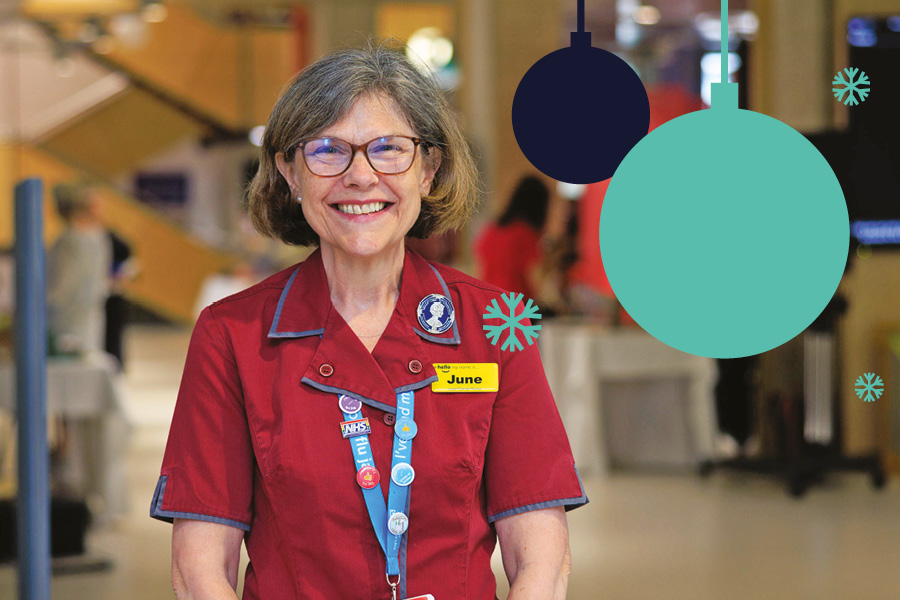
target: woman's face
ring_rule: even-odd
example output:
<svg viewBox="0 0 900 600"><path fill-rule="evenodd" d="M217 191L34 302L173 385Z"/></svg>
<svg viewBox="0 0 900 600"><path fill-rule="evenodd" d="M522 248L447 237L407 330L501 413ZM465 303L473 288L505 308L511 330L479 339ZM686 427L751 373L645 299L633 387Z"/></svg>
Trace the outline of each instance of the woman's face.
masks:
<svg viewBox="0 0 900 600"><path fill-rule="evenodd" d="M311 173L305 165L301 150L296 151L293 162L285 162L282 153L275 154L278 168L289 184L295 198L301 196L303 213L308 223L319 236L322 247L357 256L372 256L399 246L419 216L422 195L428 194L436 170L423 155L419 146L412 166L405 173L388 175L379 173L370 166L362 149L356 152L350 165L343 174L332 177L321 177ZM415 137L416 133L405 120L393 101L382 95L370 95L360 98L342 120L318 133L315 137L336 137L354 144L361 144L385 135L403 135ZM346 213L339 208L355 205L362 207L372 203L385 203L383 209L365 214Z"/></svg>

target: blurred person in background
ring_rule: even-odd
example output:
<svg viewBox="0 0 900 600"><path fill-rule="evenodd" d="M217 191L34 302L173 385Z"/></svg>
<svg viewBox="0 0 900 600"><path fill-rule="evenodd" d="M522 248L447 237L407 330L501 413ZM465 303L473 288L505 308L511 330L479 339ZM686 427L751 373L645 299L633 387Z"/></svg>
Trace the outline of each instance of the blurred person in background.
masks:
<svg viewBox="0 0 900 600"><path fill-rule="evenodd" d="M124 370L124 354L123 337L128 318L128 301L125 295L125 287L129 281L135 278L137 274L137 266L133 257L131 246L122 238L112 231L108 231L112 252L112 259L110 267L110 293L105 304L105 351L116 358L120 370Z"/></svg>
<svg viewBox="0 0 900 600"><path fill-rule="evenodd" d="M608 279L603 264L598 237L599 226L603 203L611 178L587 185L584 193L578 205L576 250L578 259L570 270L570 297L573 311L597 322L609 325L638 326L618 301ZM686 91L681 85L667 84L647 85L650 110L649 132L675 118L702 109L704 105L699 95Z"/></svg>
<svg viewBox="0 0 900 600"><path fill-rule="evenodd" d="M541 246L542 235L546 221L550 199L549 189L539 177L530 174L519 181L506 208L497 221L484 227L475 241L474 249L477 262L479 278L508 291L524 294L526 298L536 298L536 293L539 288L538 273L543 254Z"/></svg>
<svg viewBox="0 0 900 600"><path fill-rule="evenodd" d="M47 291L48 325L56 350L67 352L103 351L105 344L105 304L110 291L110 267L112 263L112 243L101 219L100 199L89 186L73 183L66 183L53 186L52 193L58 212L64 223L64 230L54 243L47 256Z"/></svg>
<svg viewBox="0 0 900 600"><path fill-rule="evenodd" d="M204 309L195 325L150 515L173 524L172 581L178 598L235 598L242 540L250 559L243 590L244 600L284 598L406 598L428 594L439 600L495 600L496 586L490 559L498 538L513 600L565 598L570 563L565 511L587 502L536 345L506 353L485 338L481 312L502 290L426 259L405 246L406 236L427 237L464 225L476 199L477 171L455 115L435 80L412 65L400 48L373 44L333 53L306 67L284 90L265 126L259 170L249 192L250 213L259 232L293 245L319 246L305 261ZM481 378L451 395L433 392L437 371L461 360L471 367L490 362L503 375L495 385L478 387Z"/></svg>
<svg viewBox="0 0 900 600"><path fill-rule="evenodd" d="M53 186L52 193L57 211L64 224L64 230L55 241L47 256L47 303L49 350L51 354L88 355L103 352L105 347L106 303L110 290L110 269L114 258L111 239L101 220L101 200L91 187L78 183L63 183ZM53 443L50 455L51 487L54 497L78 498L86 475L73 458L78 455L77 448L88 442L77 435L70 418L55 416L50 425L50 436Z"/></svg>

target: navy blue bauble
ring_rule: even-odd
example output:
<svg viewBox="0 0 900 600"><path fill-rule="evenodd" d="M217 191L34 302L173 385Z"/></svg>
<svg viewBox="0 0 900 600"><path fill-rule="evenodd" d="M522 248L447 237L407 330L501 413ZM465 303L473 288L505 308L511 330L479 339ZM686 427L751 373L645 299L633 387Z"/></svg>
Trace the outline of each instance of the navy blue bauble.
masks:
<svg viewBox="0 0 900 600"><path fill-rule="evenodd" d="M523 153L536 168L553 179L576 184L587 184L610 178L627 153L647 134L649 126L649 103L645 88L634 70L624 61L610 52L588 45L578 44L552 52L533 65L521 80L513 101L512 118L515 137Z"/></svg>

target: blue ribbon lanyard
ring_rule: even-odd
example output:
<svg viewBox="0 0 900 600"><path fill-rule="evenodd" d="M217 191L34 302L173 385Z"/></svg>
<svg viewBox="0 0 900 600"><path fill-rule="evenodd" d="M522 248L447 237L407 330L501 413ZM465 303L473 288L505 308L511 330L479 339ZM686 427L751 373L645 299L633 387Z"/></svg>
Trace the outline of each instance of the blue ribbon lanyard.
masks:
<svg viewBox="0 0 900 600"><path fill-rule="evenodd" d="M399 485L392 475L399 464L405 466L400 468L412 472L410 465L412 438L402 440L395 426L391 473L386 474L390 479L387 506L379 484L370 489L361 488L368 512L379 543L386 556L386 575L391 576L399 576L399 550L405 530L398 534L392 533L388 525L395 513L402 513L401 518L406 516L409 504L409 484ZM349 438L357 472L364 467L375 467L367 433ZM414 392L397 393L397 426L410 422L414 428ZM363 418L361 409L351 414L342 410L345 420L349 421Z"/></svg>

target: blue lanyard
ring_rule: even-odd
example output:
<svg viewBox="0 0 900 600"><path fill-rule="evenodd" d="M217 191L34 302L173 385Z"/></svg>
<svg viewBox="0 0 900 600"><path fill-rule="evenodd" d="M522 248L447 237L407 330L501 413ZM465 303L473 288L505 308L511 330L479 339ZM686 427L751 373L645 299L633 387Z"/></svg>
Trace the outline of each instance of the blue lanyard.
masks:
<svg viewBox="0 0 900 600"><path fill-rule="evenodd" d="M414 420L414 392L397 393L397 416L393 446L388 502L386 507L380 484L370 488L361 488L369 515L379 543L386 556L386 574L390 576L399 576L399 548L408 523L409 485L414 473L410 464L412 440L416 433ZM375 467L367 432L350 438L353 457L358 472L365 467ZM353 413L349 413L341 409L346 421L363 419L361 409ZM401 438L401 431L407 432Z"/></svg>

